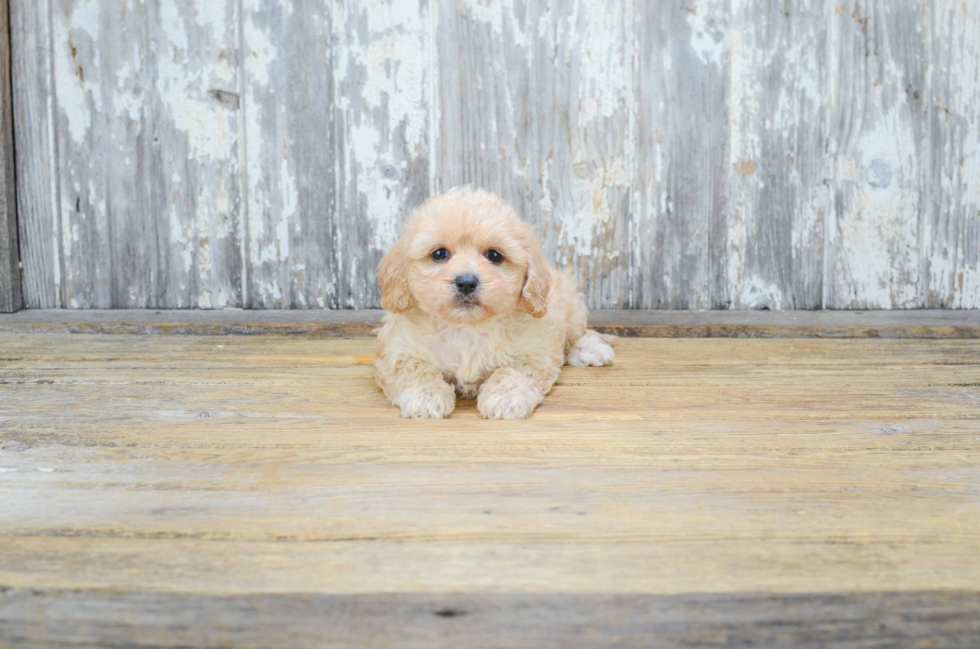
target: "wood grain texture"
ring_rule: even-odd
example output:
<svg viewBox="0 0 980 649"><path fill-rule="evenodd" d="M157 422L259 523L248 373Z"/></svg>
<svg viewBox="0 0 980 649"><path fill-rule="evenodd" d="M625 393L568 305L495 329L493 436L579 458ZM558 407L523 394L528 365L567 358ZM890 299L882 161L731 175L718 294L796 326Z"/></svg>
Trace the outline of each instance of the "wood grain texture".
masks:
<svg viewBox="0 0 980 649"><path fill-rule="evenodd" d="M549 258L560 267L572 266L590 306L622 307L628 304L629 208L633 153L631 137L632 41L631 11L627 4L582 0L569 2L490 3L475 1L442 3L439 27L439 114L437 186L440 190L471 182L502 194L526 220L536 225Z"/></svg>
<svg viewBox="0 0 980 649"><path fill-rule="evenodd" d="M0 498L5 503L0 532L0 641L23 646L125 644L140 640L149 646L252 645L310 646L311 635L332 627L336 641L364 647L398 632L401 646L438 646L471 631L474 646L569 646L616 646L657 633L664 646L974 646L977 640L980 522L975 478L980 464L980 347L976 341L622 340L612 368L568 369L532 420L505 425L480 419L472 402L461 403L451 419L433 422L402 421L373 385L373 340L265 337L0 335ZM265 640L287 623L296 632L280 642Z"/></svg>
<svg viewBox="0 0 980 649"><path fill-rule="evenodd" d="M13 0L14 75L27 306L35 307L368 308L378 305L374 266L400 230L402 220L426 195L469 182L501 193L537 228L553 263L574 267L589 306L602 308L745 309L980 308L980 153L978 9L974 2L854 0L838 3L699 0L677 3L530 0L526 2L349 0L284 3L256 0L166 0L150 2Z"/></svg>
<svg viewBox="0 0 980 649"><path fill-rule="evenodd" d="M60 211L54 106L55 102L51 52L52 37L49 0L30 2L14 1L9 3L11 26L12 72L15 129L18 218L23 267L23 295L25 307L45 309L62 307L62 264Z"/></svg>
<svg viewBox="0 0 980 649"><path fill-rule="evenodd" d="M392 646L432 649L481 648L589 649L628 646L668 648L760 646L775 649L889 649L896 647L943 649L973 649L980 634L980 596L973 592L721 596L715 595L655 596L449 594L445 595L317 595L185 596L169 594L68 592L10 589L0 594L0 639L25 648L116 646L138 637L140 647L277 647L291 649L319 647Z"/></svg>
<svg viewBox="0 0 980 649"><path fill-rule="evenodd" d="M720 0L701 0L691 3L653 3L635 0L637 53L636 71L636 171L631 238L635 241L632 263L633 291L631 306L642 308L691 309L727 308L731 304L724 260L727 246L727 191L725 183L730 162L727 125L729 120L730 30L728 4Z"/></svg>
<svg viewBox="0 0 980 649"><path fill-rule="evenodd" d="M21 275L17 223L14 146L12 105L10 34L7 0L0 0L0 313L7 313L19 310L22 306Z"/></svg>
<svg viewBox="0 0 980 649"><path fill-rule="evenodd" d="M958 308L980 302L980 192L975 181L980 177L980 31L980 8L976 4L942 1L933 4L931 74L929 81L928 127L931 140L929 154L928 201L925 224L926 305L931 307Z"/></svg>
<svg viewBox="0 0 980 649"><path fill-rule="evenodd" d="M441 3L416 0L390 0L383 2L346 1L334 3L333 62L337 103L333 118L337 148L337 243L333 250L338 269L335 305L341 308L375 308L381 296L375 274L376 265L401 233L402 224L411 211L429 196L432 159L432 100L437 72L434 63L437 45L432 31Z"/></svg>
<svg viewBox="0 0 980 649"><path fill-rule="evenodd" d="M823 281L827 208L825 133L825 107L827 31L826 1L789 1L769 3L765 11L760 11L759 3L746 0L732 3L730 106L730 150L726 269L731 307L743 309L814 309L823 307Z"/></svg>
<svg viewBox="0 0 980 649"><path fill-rule="evenodd" d="M828 217L829 249L826 308L907 308L923 306L922 243L928 159L925 92L927 86L929 5L918 0L883 2L848 1L836 6L829 25L836 47L830 51L828 86L828 151L832 159L833 207Z"/></svg>
<svg viewBox="0 0 980 649"><path fill-rule="evenodd" d="M165 0L148 5L132 2L117 4L80 0L53 6L53 72L56 89L65 304L74 308L113 307L216 307L239 304L237 213L239 198L236 105L231 98L237 88L235 5L231 0L216 2Z"/></svg>
<svg viewBox="0 0 980 649"><path fill-rule="evenodd" d="M429 71L428 4L409 2L314 2L296 6L256 0L245 4L244 27L248 178L248 306L258 308L362 308L376 305L380 297L374 272L378 261L400 233L404 216L429 195Z"/></svg>
<svg viewBox="0 0 980 649"><path fill-rule="evenodd" d="M49 1L52 33L52 73L56 90L55 120L57 136L60 232L63 259L64 305L74 308L114 307L128 298L129 290L117 280L132 279L146 268L147 255L156 252L155 240L147 236L143 226L155 216L147 214L146 188L137 171L137 155L142 153L143 109L149 89L141 82L142 61L147 55L140 15L131 2L119 6L128 10L116 16L110 9L103 14L100 3L82 0L59 3ZM121 251L113 245L123 239L140 244L126 260L129 269L116 267ZM107 94L109 99L132 97L133 110L124 112L121 104L114 115L106 106ZM99 39L104 27L118 30L118 38ZM119 93L116 86L118 72L124 72ZM97 118L105 112L113 117L109 120ZM121 232L112 231L115 224Z"/></svg>
<svg viewBox="0 0 980 649"><path fill-rule="evenodd" d="M589 328L623 337L713 338L718 337L754 338L833 338L962 339L980 339L980 311L959 310L837 311L762 311L756 310L687 312L683 311L606 310L589 313ZM319 310L267 311L227 309L221 311L73 310L32 310L0 317L0 333L83 333L197 335L278 335L326 337L367 335L380 324L384 311Z"/></svg>
<svg viewBox="0 0 980 649"><path fill-rule="evenodd" d="M119 259L111 274L124 280L129 295L112 298L115 306L220 308L241 305L241 225L239 217L243 191L239 168L240 71L236 0L159 0L154 4L133 6L129 11L141 17L146 48L142 85L145 89L138 143L142 148L142 169L137 151L137 172L146 189L143 231L124 234L115 245ZM128 261L146 254L142 267L132 269ZM133 215L125 215L128 223L136 220Z"/></svg>
<svg viewBox="0 0 980 649"><path fill-rule="evenodd" d="M247 221L246 273L247 283L245 306L253 308L337 307L338 241L335 209L336 145L332 128L333 89L331 6L326 2L307 2L297 6L270 0L246 0L243 4L242 46L244 54L245 168L249 196L244 216Z"/></svg>

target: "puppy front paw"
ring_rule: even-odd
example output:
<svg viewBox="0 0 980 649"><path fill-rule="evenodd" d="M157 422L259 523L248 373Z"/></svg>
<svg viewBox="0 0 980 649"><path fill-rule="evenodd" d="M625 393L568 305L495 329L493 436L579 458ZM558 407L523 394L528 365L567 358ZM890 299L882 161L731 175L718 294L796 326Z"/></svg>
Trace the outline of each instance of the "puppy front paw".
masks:
<svg viewBox="0 0 980 649"><path fill-rule="evenodd" d="M574 367L607 366L612 364L614 357L614 351L601 334L589 329L581 338L575 342L567 357L567 364Z"/></svg>
<svg viewBox="0 0 980 649"><path fill-rule="evenodd" d="M540 389L533 387L522 389L506 389L499 387L481 390L477 402L477 407L482 416L487 419L524 419L530 417L537 406L543 399L543 395Z"/></svg>
<svg viewBox="0 0 980 649"><path fill-rule="evenodd" d="M456 398L454 388L444 381L425 383L406 388L391 400L392 404L400 408L402 417L413 419L440 419L449 416L454 410Z"/></svg>

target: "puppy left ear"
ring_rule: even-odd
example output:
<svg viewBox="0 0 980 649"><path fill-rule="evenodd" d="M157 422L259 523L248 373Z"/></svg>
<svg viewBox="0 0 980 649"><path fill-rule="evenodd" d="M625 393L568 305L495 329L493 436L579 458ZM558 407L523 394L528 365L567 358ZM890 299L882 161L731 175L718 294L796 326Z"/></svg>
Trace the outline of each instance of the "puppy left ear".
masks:
<svg viewBox="0 0 980 649"><path fill-rule="evenodd" d="M382 293L380 304L382 308L396 314L408 311L414 307L415 302L407 282L405 264L405 239L399 239L380 262L377 271L377 275Z"/></svg>
<svg viewBox="0 0 980 649"><path fill-rule="evenodd" d="M540 318L547 314L547 307L551 284L551 269L542 254L540 241L534 234L528 233L525 238L525 244L528 254L528 263L525 280L521 295L521 299L527 312L535 318Z"/></svg>

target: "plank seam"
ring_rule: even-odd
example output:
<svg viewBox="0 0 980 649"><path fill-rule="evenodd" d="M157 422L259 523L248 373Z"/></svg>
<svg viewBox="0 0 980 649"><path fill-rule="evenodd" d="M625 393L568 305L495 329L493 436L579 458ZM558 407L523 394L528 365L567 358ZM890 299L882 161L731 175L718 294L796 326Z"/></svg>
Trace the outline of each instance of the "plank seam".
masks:
<svg viewBox="0 0 980 649"><path fill-rule="evenodd" d="M441 116L439 76L440 43L438 37L438 26L442 8L441 0L433 0L427 5L426 28L426 52L427 58L426 65L428 77L428 129L429 151L428 169L429 177L428 182L430 197L438 194L440 189L439 174L438 135L441 127Z"/></svg>
<svg viewBox="0 0 980 649"><path fill-rule="evenodd" d="M239 216L240 288L239 302L242 308L249 308L248 297L248 225L250 188L248 174L246 73L245 64L244 13L244 0L236 0L237 21L236 28L236 35L238 50L238 64L240 107L238 118L238 128L239 176L241 187L238 212Z"/></svg>
<svg viewBox="0 0 980 649"><path fill-rule="evenodd" d="M628 93L627 148L626 154L629 159L629 195L627 203L627 303L630 308L636 308L634 292L634 285L638 260L635 256L638 234L635 230L637 164L636 120L638 114L636 84L636 78L639 73L638 53L640 48L638 42L638 29L636 23L635 3L628 0L625 7L625 21L629 31L627 42L627 55L629 59Z"/></svg>
<svg viewBox="0 0 980 649"><path fill-rule="evenodd" d="M926 27L925 34L926 43L925 50L928 64L925 69L923 94L926 108L924 131L926 152L924 164L919 171L920 181L924 187L924 194L920 199L918 213L918 226L919 286L917 292L917 307L928 307L929 285L927 251L927 213L930 212L933 204L932 170L935 163L933 147L934 138L933 119L933 79L932 70L934 63L933 39L935 26L935 3L930 0L928 12L929 23Z"/></svg>
<svg viewBox="0 0 980 649"><path fill-rule="evenodd" d="M15 312L24 307L23 292L22 256L21 251L22 239L19 235L16 172L16 144L13 129L14 125L13 104L13 64L11 16L7 0L0 0L0 10L4 14L0 19L0 25L5 21L5 30L1 37L7 40L3 48L6 52L3 73L0 77L6 79L2 94L9 104L3 107L3 123L0 127L9 131L4 136L3 157L3 196L1 200L5 203L6 217L0 220L5 231L1 234L6 238L12 230L14 241L7 241L0 244L8 247L4 268L0 268L0 277L9 273L9 281L6 287L0 286L6 295L0 296L0 305L4 311ZM9 179L12 183L13 187L6 187Z"/></svg>
<svg viewBox="0 0 980 649"><path fill-rule="evenodd" d="M50 197L52 204L54 246L56 253L54 261L55 302L58 309L65 307L64 254L64 237L63 218L61 206L60 167L60 150L56 125L56 119L59 111L58 92L55 82L54 13L51 0L45 0L48 24L48 65L46 71L49 93L46 104L48 115L47 123L49 142L49 159L51 178Z"/></svg>
<svg viewBox="0 0 980 649"><path fill-rule="evenodd" d="M825 178L826 188L826 206L823 216L823 243L822 280L820 304L820 309L829 309L830 269L830 220L832 212L835 208L834 201L834 188L833 177ZM828 25L825 35L825 64L826 76L823 80L823 84L828 84L833 70L834 54L833 44L834 36L834 0L826 0L824 10L827 17ZM835 154L830 151L830 132L831 110L825 109L823 117L823 139L824 155L831 158L830 170L827 175L832 176L836 174L836 161L831 157Z"/></svg>

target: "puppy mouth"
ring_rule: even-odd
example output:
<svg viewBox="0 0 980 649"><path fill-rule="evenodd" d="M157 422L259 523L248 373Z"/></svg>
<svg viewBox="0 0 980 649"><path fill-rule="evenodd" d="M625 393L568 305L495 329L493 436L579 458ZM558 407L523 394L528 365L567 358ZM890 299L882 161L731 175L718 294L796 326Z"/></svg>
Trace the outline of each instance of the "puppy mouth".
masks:
<svg viewBox="0 0 980 649"><path fill-rule="evenodd" d="M454 302L454 306L459 309L470 310L480 307L479 299L474 295L457 295Z"/></svg>

